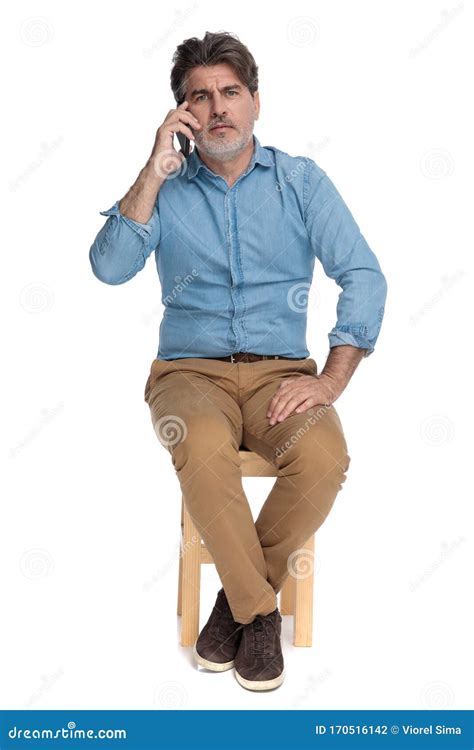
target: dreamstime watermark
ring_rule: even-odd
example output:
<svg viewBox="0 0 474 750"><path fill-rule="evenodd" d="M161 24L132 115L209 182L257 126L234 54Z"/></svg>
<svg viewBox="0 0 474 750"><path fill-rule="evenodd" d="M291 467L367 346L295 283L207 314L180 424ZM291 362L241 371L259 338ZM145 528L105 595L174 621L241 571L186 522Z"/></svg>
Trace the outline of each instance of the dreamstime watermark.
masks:
<svg viewBox="0 0 474 750"><path fill-rule="evenodd" d="M315 554L313 550L303 547L296 550L289 555L287 559L287 568L290 576L296 580L303 580L313 575L315 568Z"/></svg>
<svg viewBox="0 0 474 750"><path fill-rule="evenodd" d="M452 154L444 148L438 147L427 150L422 156L420 162L420 169L423 176L433 180L438 180L452 175L454 171L454 160Z"/></svg>
<svg viewBox="0 0 474 750"><path fill-rule="evenodd" d="M285 187L285 183L291 184L296 177L305 171L307 165L310 161L308 157L306 157L303 159L298 161L296 165L287 173L284 176L284 182L275 182L275 188L278 192L282 192L283 188Z"/></svg>
<svg viewBox="0 0 474 750"><path fill-rule="evenodd" d="M62 410L64 406L64 402L59 402L56 407L49 409L44 407L41 411L41 416L39 422L31 428L24 438L21 439L15 446L10 449L9 454L10 458L15 458L18 454L23 449L34 440L44 427L52 421Z"/></svg>
<svg viewBox="0 0 474 750"><path fill-rule="evenodd" d="M172 148L159 152L153 159L153 168L156 175L161 178L167 180L171 180L187 172L188 162L184 155Z"/></svg>
<svg viewBox="0 0 474 750"><path fill-rule="evenodd" d="M167 573L173 566L175 562L180 545L179 541L178 541L168 559L164 564L159 570L152 574L151 578L144 582L143 587L144 591L149 592L152 588L155 585L161 581ZM193 535L193 540L195 538ZM181 557L181 550L180 555Z"/></svg>
<svg viewBox="0 0 474 750"><path fill-rule="evenodd" d="M445 415L435 414L427 417L423 420L420 426L420 432L423 442L432 447L439 447L452 441L454 434L454 425L451 419Z"/></svg>
<svg viewBox="0 0 474 750"><path fill-rule="evenodd" d="M297 707L303 703L318 690L319 687L325 683L332 675L332 671L328 668L327 668L317 676L311 674L306 679L301 693L297 694L292 702L292 707Z"/></svg>
<svg viewBox="0 0 474 750"><path fill-rule="evenodd" d="M51 575L54 565L53 559L48 550L41 548L31 548L23 553L19 562L21 572L23 576L31 580L37 580Z"/></svg>
<svg viewBox="0 0 474 750"><path fill-rule="evenodd" d="M176 415L167 415L157 420L154 426L155 432L160 442L164 447L169 448L174 446L185 440L187 435L187 428L183 419Z"/></svg>
<svg viewBox="0 0 474 750"><path fill-rule="evenodd" d="M40 143L40 153L37 159L31 162L17 177L10 181L10 190L15 191L24 184L29 177L35 172L56 152L58 148L63 142L63 136L59 136L51 143Z"/></svg>
<svg viewBox="0 0 474 750"><path fill-rule="evenodd" d="M433 681L425 685L420 692L420 700L421 704L430 708L440 709L447 708L453 704L454 700L454 694L450 685L441 681Z"/></svg>
<svg viewBox="0 0 474 750"><path fill-rule="evenodd" d="M22 288L19 299L21 308L26 312L31 313L41 313L52 308L54 297L52 289L47 285L41 282L31 282Z"/></svg>
<svg viewBox="0 0 474 750"><path fill-rule="evenodd" d="M111 728L103 729L79 729L74 721L69 721L66 727L62 727L58 729L40 728L27 729L19 728L16 725L8 730L8 737L11 739L39 739L41 740L48 739L126 739L127 733L125 729L115 729Z"/></svg>
<svg viewBox="0 0 474 750"><path fill-rule="evenodd" d="M184 10L180 9L174 9L174 18L172 22L161 35L154 40L151 45L143 50L143 56L148 59L162 48L171 34L177 30L181 26L182 26L192 13L196 12L199 7L197 3L195 3Z"/></svg>
<svg viewBox="0 0 474 750"><path fill-rule="evenodd" d="M416 57L432 43L462 11L464 8L464 3L460 3L456 6L448 10L445 9L441 10L441 21L429 32L425 36L423 40L409 50L409 58L413 59Z"/></svg>
<svg viewBox="0 0 474 750"><path fill-rule="evenodd" d="M304 313L307 311L309 294L311 284L307 282L299 282L291 286L287 293L287 304L292 311L298 313Z"/></svg>
<svg viewBox="0 0 474 750"><path fill-rule="evenodd" d="M186 689L182 683L177 681L165 681L156 688L154 694L154 703L165 709L177 709L182 708L187 704L188 698L188 694Z"/></svg>
<svg viewBox="0 0 474 750"><path fill-rule="evenodd" d="M415 325L431 310L443 299L447 292L453 288L457 284L466 276L466 272L463 270L458 270L451 276L444 275L440 278L442 283L440 287L422 306L416 313L412 314L409 321L411 325Z"/></svg>
<svg viewBox="0 0 474 750"><path fill-rule="evenodd" d="M274 450L274 458L279 458L283 456L285 452L293 446L307 433L311 426L318 422L328 411L332 407L328 407L321 405L315 410L312 406L308 411L309 417L307 417L302 425L288 438L287 438L283 444Z"/></svg>
<svg viewBox="0 0 474 750"><path fill-rule="evenodd" d="M25 45L32 47L38 47L51 42L53 38L53 29L52 25L48 19L42 16L33 16L25 19L21 23L19 31L21 40Z"/></svg>
<svg viewBox="0 0 474 750"><path fill-rule="evenodd" d="M41 675L41 686L36 690L31 695L25 704L25 708L29 708L40 701L43 696L57 683L60 678L64 676L64 671L62 667L51 675Z"/></svg>
<svg viewBox="0 0 474 750"><path fill-rule="evenodd" d="M462 543L466 541L466 537L460 536L449 544L444 541L441 544L441 551L437 558L423 571L423 573L410 583L409 587L410 591L414 592L423 584L432 577L432 576L443 564L452 555L454 551L458 549Z"/></svg>
<svg viewBox="0 0 474 750"><path fill-rule="evenodd" d="M174 277L175 284L172 289L163 299L164 305L169 305L178 298L178 297L199 275L199 273L194 267L189 274L188 272L184 277L178 275ZM148 325L151 323L155 316L159 315L162 309L162 306L156 306L151 312L147 313L142 316L142 321L144 325Z"/></svg>
<svg viewBox="0 0 474 750"><path fill-rule="evenodd" d="M323 151L330 143L332 139L328 136L324 136L322 139L315 144L315 143L311 141L307 143L308 150L311 154L316 155Z"/></svg>
<svg viewBox="0 0 474 750"><path fill-rule="evenodd" d="M287 26L287 38L289 43L294 46L301 47L309 46L314 44L319 40L320 34L319 22L314 17L304 16L298 16L290 20Z"/></svg>

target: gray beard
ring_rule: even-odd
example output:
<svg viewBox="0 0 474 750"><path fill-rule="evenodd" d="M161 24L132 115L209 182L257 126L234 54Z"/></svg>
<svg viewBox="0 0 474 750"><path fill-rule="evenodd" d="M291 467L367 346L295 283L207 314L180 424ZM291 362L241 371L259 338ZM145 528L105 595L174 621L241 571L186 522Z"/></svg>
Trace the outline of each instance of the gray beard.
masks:
<svg viewBox="0 0 474 750"><path fill-rule="evenodd" d="M203 138L196 138L196 146L199 152L212 158L224 163L233 160L240 153L244 150L253 136L253 132L246 129L240 133L238 137L233 139L231 143L227 142L225 138L217 138L211 142L207 138L205 144Z"/></svg>

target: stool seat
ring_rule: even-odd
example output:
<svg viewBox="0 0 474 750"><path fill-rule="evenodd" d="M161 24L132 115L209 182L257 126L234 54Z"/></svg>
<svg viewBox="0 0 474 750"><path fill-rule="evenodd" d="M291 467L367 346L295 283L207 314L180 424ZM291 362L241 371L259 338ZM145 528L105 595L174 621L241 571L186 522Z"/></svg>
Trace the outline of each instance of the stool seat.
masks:
<svg viewBox="0 0 474 750"><path fill-rule="evenodd" d="M241 461L241 466L242 476L248 476L252 477L263 476L270 476L277 477L279 473L277 468L271 463L263 458L258 454L241 446L239 450L239 454Z"/></svg>
<svg viewBox="0 0 474 750"><path fill-rule="evenodd" d="M199 634L200 588L200 572L201 564L214 564L212 557L187 511L183 495L182 498L177 614L181 616L181 646L193 646ZM280 599L279 608L282 615L294 615L293 637L293 645L298 646L310 647L312 643L313 615L314 565L310 564L307 574L289 574L285 581L279 594ZM264 476L277 477L281 474L275 465L258 454L240 445L239 454L241 462L241 472L243 477L257 477ZM299 571L298 558L314 560L314 533L301 548L294 562L294 570Z"/></svg>

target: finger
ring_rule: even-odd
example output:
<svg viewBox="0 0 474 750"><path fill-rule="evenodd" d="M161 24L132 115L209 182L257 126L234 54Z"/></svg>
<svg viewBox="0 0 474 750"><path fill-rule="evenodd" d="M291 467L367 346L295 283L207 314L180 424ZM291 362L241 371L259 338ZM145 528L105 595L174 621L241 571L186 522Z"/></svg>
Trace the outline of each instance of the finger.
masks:
<svg viewBox="0 0 474 750"><path fill-rule="evenodd" d="M267 412L267 417L270 417L271 415L274 411L277 406L282 395L281 391L277 391L273 397L269 405Z"/></svg>
<svg viewBox="0 0 474 750"><path fill-rule="evenodd" d="M315 400L311 397L307 399L295 409L295 412L298 413L308 410L310 408L315 405L314 401Z"/></svg>
<svg viewBox="0 0 474 750"><path fill-rule="evenodd" d="M274 411L279 401L282 396L287 395L287 388L283 388L285 387L288 381L286 381L280 385L277 391L274 395L269 405L267 412L267 417L270 417ZM295 383L295 381L301 380L298 378L292 378L293 389L301 387L299 382ZM305 385L303 382L301 385Z"/></svg>
<svg viewBox="0 0 474 750"><path fill-rule="evenodd" d="M185 100L174 109L172 109L167 113L166 119L170 118L176 119L176 117L182 117L180 116L191 114L187 109L189 103Z"/></svg>
<svg viewBox="0 0 474 750"><path fill-rule="evenodd" d="M279 417L281 413L282 414L285 409L291 398L291 394L286 396L280 396L280 397L275 405L272 410L272 413L270 417L270 424L275 424Z"/></svg>
<svg viewBox="0 0 474 750"><path fill-rule="evenodd" d="M195 135L190 128L186 126L183 122L180 121L174 125L173 126L173 132L180 132L184 134L191 140L195 140Z"/></svg>
<svg viewBox="0 0 474 750"><path fill-rule="evenodd" d="M178 121L184 122L193 126L197 128L201 128L199 121L192 112L183 107L188 104L186 100L174 110L170 110L166 118L171 120L170 124L173 125Z"/></svg>
<svg viewBox="0 0 474 750"><path fill-rule="evenodd" d="M306 389L305 391L293 392L284 397L281 397L277 405L276 405L270 418L270 422L273 423L279 419L284 414L289 414L297 406L305 400L310 395Z"/></svg>
<svg viewBox="0 0 474 750"><path fill-rule="evenodd" d="M190 124L194 127L201 128L199 121L191 112L185 111L181 111L178 115L179 120Z"/></svg>
<svg viewBox="0 0 474 750"><path fill-rule="evenodd" d="M298 387L302 385L307 385L313 381L313 377L311 376L301 375L293 378L287 379L280 384L279 389L280 392L286 392L289 388Z"/></svg>
<svg viewBox="0 0 474 750"><path fill-rule="evenodd" d="M285 389L289 384L293 383L298 379L293 377L294 378L290 378L286 379L280 383L279 388L281 390Z"/></svg>
<svg viewBox="0 0 474 750"><path fill-rule="evenodd" d="M300 405L306 398L299 396L295 396L287 402L279 413L273 415L269 423L277 423L282 421L288 416L295 411L296 407Z"/></svg>
<svg viewBox="0 0 474 750"><path fill-rule="evenodd" d="M286 379L280 383L273 397L273 400L277 400L280 394L285 391L288 386L298 380L298 378L288 378L290 379Z"/></svg>

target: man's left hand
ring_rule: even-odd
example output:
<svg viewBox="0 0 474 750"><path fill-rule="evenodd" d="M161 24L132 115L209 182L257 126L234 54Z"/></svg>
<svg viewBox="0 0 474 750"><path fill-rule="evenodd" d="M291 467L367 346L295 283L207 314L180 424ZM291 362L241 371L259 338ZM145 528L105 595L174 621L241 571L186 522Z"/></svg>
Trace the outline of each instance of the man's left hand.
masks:
<svg viewBox="0 0 474 750"><path fill-rule="evenodd" d="M285 379L280 385L270 403L267 414L271 425L281 421L293 412L299 413L317 405L330 405L338 396L335 384L325 377L310 375L303 375L298 377Z"/></svg>

